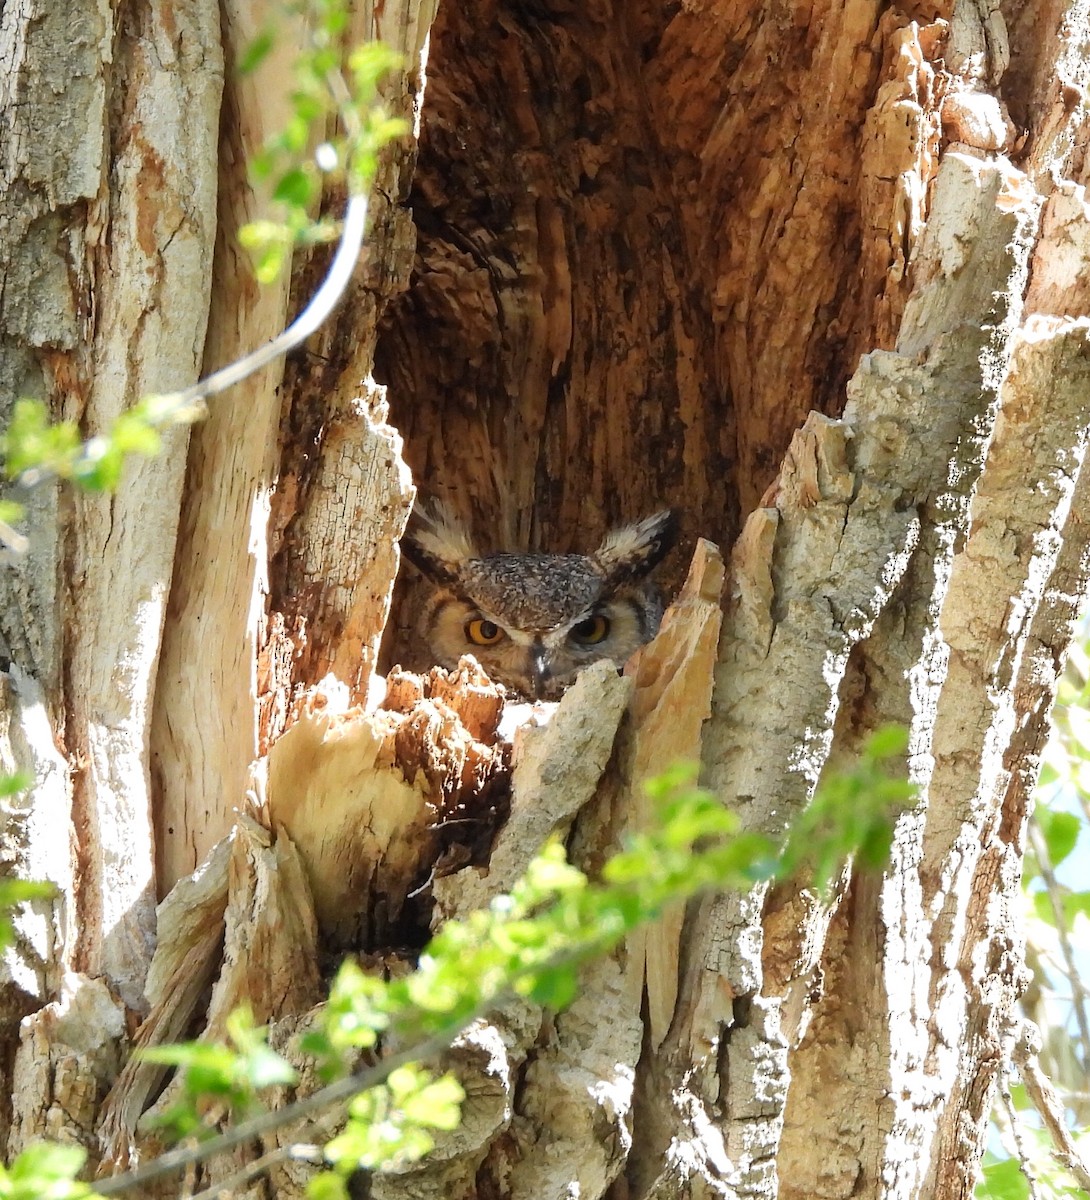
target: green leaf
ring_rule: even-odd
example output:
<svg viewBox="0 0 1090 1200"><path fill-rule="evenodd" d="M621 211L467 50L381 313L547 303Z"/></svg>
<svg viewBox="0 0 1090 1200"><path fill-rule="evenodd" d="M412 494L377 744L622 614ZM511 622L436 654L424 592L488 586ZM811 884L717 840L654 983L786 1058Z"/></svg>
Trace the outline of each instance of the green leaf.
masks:
<svg viewBox="0 0 1090 1200"><path fill-rule="evenodd" d="M29 772L22 771L7 775L0 774L0 798L7 798L13 796L30 788L33 782L33 778Z"/></svg>
<svg viewBox="0 0 1090 1200"><path fill-rule="evenodd" d="M292 97L293 108L296 116L310 123L316 121L325 115L327 107L318 96L308 92L295 92Z"/></svg>
<svg viewBox="0 0 1090 1200"><path fill-rule="evenodd" d="M250 158L248 166L249 172L253 179L258 182L268 179L275 168L276 157L270 148L266 147L258 151ZM241 231L239 240L242 240Z"/></svg>
<svg viewBox="0 0 1090 1200"><path fill-rule="evenodd" d="M73 422L50 423L48 410L43 401L20 397L15 403L9 427L0 438L0 452L4 456L6 473L13 478L36 467L54 470L63 477L68 474L81 445L79 431Z"/></svg>
<svg viewBox="0 0 1090 1200"><path fill-rule="evenodd" d="M56 887L52 883L8 878L0 880L0 948L11 944L14 936L14 928L8 913L20 903L35 899L50 899L58 893Z"/></svg>
<svg viewBox="0 0 1090 1200"><path fill-rule="evenodd" d="M888 862L892 845L893 835L892 826L880 825L866 831L859 845L857 856L859 863L866 868L877 870L883 867Z"/></svg>
<svg viewBox="0 0 1090 1200"><path fill-rule="evenodd" d="M52 883L8 878L0 880L0 908L10 908L24 901L41 898L48 899L57 895L57 888Z"/></svg>
<svg viewBox="0 0 1090 1200"><path fill-rule="evenodd" d="M1044 760L1038 778L1038 786L1043 788L1053 784L1061 778L1060 772L1051 760Z"/></svg>
<svg viewBox="0 0 1090 1200"><path fill-rule="evenodd" d="M280 179L273 193L274 200L304 209L314 198L316 187L313 177L300 167L296 167L284 174Z"/></svg>
<svg viewBox="0 0 1090 1200"><path fill-rule="evenodd" d="M1073 923L1076 916L1082 915L1090 918L1090 890L1080 892L1068 892L1063 899L1064 910L1069 929Z"/></svg>
<svg viewBox="0 0 1090 1200"><path fill-rule="evenodd" d="M346 6L342 3L336 2L319 5L321 25L324 31L331 37L335 36L346 28L348 16Z"/></svg>
<svg viewBox="0 0 1090 1200"><path fill-rule="evenodd" d="M293 154L299 155L305 152L309 141L310 133L310 126L308 121L299 115L295 115L288 122L281 134L280 140L285 150Z"/></svg>
<svg viewBox="0 0 1090 1200"><path fill-rule="evenodd" d="M266 1045L255 1048L247 1054L245 1063L249 1082L253 1088L258 1089L274 1086L293 1086L298 1080L298 1074L288 1061Z"/></svg>
<svg viewBox="0 0 1090 1200"><path fill-rule="evenodd" d="M648 795L653 799L665 802L671 799L695 783L698 773L697 763L677 762L646 781L644 787Z"/></svg>
<svg viewBox="0 0 1090 1200"><path fill-rule="evenodd" d="M578 985L577 973L573 967L554 967L539 974L533 978L528 994L534 1002L558 1011L570 1005L577 995Z"/></svg>
<svg viewBox="0 0 1090 1200"><path fill-rule="evenodd" d="M4 499L0 499L0 521L10 526L15 524L22 520L25 514L25 506L14 501Z"/></svg>
<svg viewBox="0 0 1090 1200"><path fill-rule="evenodd" d="M1030 1194L1028 1182L1016 1159L1010 1158L984 1166L981 1179L978 1183L975 1192L976 1200L1027 1200Z"/></svg>
<svg viewBox="0 0 1090 1200"><path fill-rule="evenodd" d="M71 471L72 478L89 491L112 491L118 486L124 462L124 453L107 437L97 437L88 440L84 445L82 454L75 462Z"/></svg>
<svg viewBox="0 0 1090 1200"><path fill-rule="evenodd" d="M162 442L161 436L151 424L144 407L137 405L132 409L120 415L113 425L109 435L112 446L122 454L139 453L149 457L159 452Z"/></svg>
<svg viewBox="0 0 1090 1200"><path fill-rule="evenodd" d="M330 1171L324 1171L310 1178L307 1184L306 1193L309 1200L349 1200L349 1194L343 1178L339 1175Z"/></svg>
<svg viewBox="0 0 1090 1200"><path fill-rule="evenodd" d="M407 134L410 130L409 122L405 118L391 116L387 116L377 120L372 124L369 132L371 136L379 146L395 140Z"/></svg>
<svg viewBox="0 0 1090 1200"><path fill-rule="evenodd" d="M1049 894L1045 889L1032 893L1032 904L1035 917L1051 927L1055 928L1055 913Z"/></svg>
<svg viewBox="0 0 1090 1200"><path fill-rule="evenodd" d="M50 1180L72 1178L82 1167L88 1155L82 1147L41 1141L30 1144L15 1160L9 1170L10 1179L18 1181L34 1178Z"/></svg>
<svg viewBox="0 0 1090 1200"><path fill-rule="evenodd" d="M464 1090L454 1076L449 1073L429 1082L417 1081L414 1091L398 1099L408 1120L431 1128L450 1131L458 1127L461 1119L461 1106L465 1098Z"/></svg>
<svg viewBox="0 0 1090 1200"><path fill-rule="evenodd" d="M244 49L240 57L237 68L240 74L252 73L268 55L274 47L276 38L273 29L266 27L254 37Z"/></svg>
<svg viewBox="0 0 1090 1200"><path fill-rule="evenodd" d="M1070 855L1075 848L1082 825L1080 818L1073 813L1051 809L1039 808L1035 817L1047 846L1049 858L1054 867Z"/></svg>
<svg viewBox="0 0 1090 1200"><path fill-rule="evenodd" d="M280 245L266 245L255 256L255 274L259 282L266 285L270 284L281 274L288 259L287 249Z"/></svg>
<svg viewBox="0 0 1090 1200"><path fill-rule="evenodd" d="M321 81L330 73L338 69L340 62L340 50L332 46L327 46L314 49L310 56L309 68L315 81Z"/></svg>
<svg viewBox="0 0 1090 1200"><path fill-rule="evenodd" d="M0 1168L0 1199L5 1200L81 1200L92 1195L89 1185L74 1179L86 1161L86 1152L82 1147L37 1141L22 1151L8 1169Z"/></svg>
<svg viewBox="0 0 1090 1200"><path fill-rule="evenodd" d="M825 773L810 805L793 821L778 872L781 877L805 869L809 882L820 891L826 890L850 856L855 855L858 868L877 869L885 864L897 817L915 800L915 787L902 777L891 776L883 760L893 754L895 770L903 770L900 761L906 735L904 731L885 726L870 737L860 760L851 770L831 769Z"/></svg>
<svg viewBox="0 0 1090 1200"><path fill-rule="evenodd" d="M402 65L404 61L403 56L381 42L370 42L361 45L351 52L348 59L349 68L353 73L358 93L372 93L384 75Z"/></svg>
<svg viewBox="0 0 1090 1200"><path fill-rule="evenodd" d="M180 1044L164 1045L138 1050L137 1054L144 1061L165 1065L178 1066L194 1072L200 1072L203 1077L217 1079L216 1089L222 1083L230 1083L231 1073L238 1056L226 1047L209 1043L190 1042Z"/></svg>
<svg viewBox="0 0 1090 1200"><path fill-rule="evenodd" d="M1090 917L1090 891L1074 892L1061 887L1059 897L1061 910L1065 927L1070 930L1078 915ZM1056 928L1056 919L1054 905L1047 889L1032 892L1032 902L1034 914L1038 919L1050 927Z"/></svg>
<svg viewBox="0 0 1090 1200"><path fill-rule="evenodd" d="M907 752L909 743L909 733L905 726L897 724L887 724L880 727L870 735L865 750L866 757L876 760L901 756Z"/></svg>

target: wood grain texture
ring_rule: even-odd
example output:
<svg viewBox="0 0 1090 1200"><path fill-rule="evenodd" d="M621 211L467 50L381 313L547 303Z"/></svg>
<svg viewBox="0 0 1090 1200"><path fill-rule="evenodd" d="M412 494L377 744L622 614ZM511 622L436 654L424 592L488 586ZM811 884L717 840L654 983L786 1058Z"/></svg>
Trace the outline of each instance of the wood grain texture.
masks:
<svg viewBox="0 0 1090 1200"><path fill-rule="evenodd" d="M940 30L869 2L807 5L792 17L773 4L713 3L689 6L488 3L441 10L434 33L419 164L411 199L420 237L412 286L389 311L376 359L416 478L425 491L446 495L497 549L583 550L613 522L633 518L664 498L680 502L688 540L669 573L676 587L697 533L727 544L773 476L791 435L809 408L838 412L844 383L863 350L890 343L906 291L905 266L919 232L938 147L936 47Z"/></svg>
<svg viewBox="0 0 1090 1200"><path fill-rule="evenodd" d="M151 732L151 776L156 818L158 891L160 898L203 860L231 827L234 808L242 802L257 749L254 691L257 620L266 590L265 525L275 461L281 368L274 364L220 398L193 434ZM291 50L284 44L260 74L241 78L234 69L234 57L262 25L261 5L242 0L224 7L224 36L229 55L218 155L216 251L211 280L211 312L203 365L205 374L246 353L286 323L287 283L259 289L237 235L240 226L262 214L264 201L248 183L246 160L287 117L290 103L270 83L287 71Z"/></svg>

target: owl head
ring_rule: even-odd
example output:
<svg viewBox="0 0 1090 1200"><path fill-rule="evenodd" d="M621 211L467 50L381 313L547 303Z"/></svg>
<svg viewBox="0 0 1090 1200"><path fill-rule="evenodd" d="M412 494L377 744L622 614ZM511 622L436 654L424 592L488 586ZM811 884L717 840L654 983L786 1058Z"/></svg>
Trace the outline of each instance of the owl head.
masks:
<svg viewBox="0 0 1090 1200"><path fill-rule="evenodd" d="M655 635L662 615L661 597L647 576L672 548L677 532L676 513L667 509L639 522L613 530L592 554L479 554L465 528L443 508L419 509L402 545L405 555L435 588L422 607L416 633L440 666L455 667L461 655L473 654L492 678L529 699L557 699L584 667L606 658L621 667L636 649Z"/></svg>

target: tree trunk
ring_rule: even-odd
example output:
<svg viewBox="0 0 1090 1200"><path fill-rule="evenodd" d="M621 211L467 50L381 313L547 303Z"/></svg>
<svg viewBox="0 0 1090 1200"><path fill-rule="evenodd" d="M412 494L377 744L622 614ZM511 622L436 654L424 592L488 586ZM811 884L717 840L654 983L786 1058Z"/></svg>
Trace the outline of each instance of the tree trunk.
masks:
<svg viewBox="0 0 1090 1200"><path fill-rule="evenodd" d="M882 881L845 877L830 904L793 885L702 899L586 969L577 1001L555 1018L525 1003L473 1028L451 1052L469 1095L462 1123L418 1169L370 1181L374 1197L969 1197L998 1072L1018 1031L1013 1006L1025 976L1015 912L1027 813L1058 673L1090 569L1089 481L1081 472L1090 425L1090 4L1088 0L694 1L358 1L352 36L384 38L406 56L389 102L420 120L414 137L387 155L375 190L367 256L334 320L299 353L212 403L210 418L100 498L46 485L29 494L31 552L3 569L4 765L33 771L34 791L5 816L4 870L58 883L60 899L26 907L6 959L0 1038L8 1154L40 1135L81 1141L104 1174L155 1152L140 1115L170 1101L157 1070L128 1058L132 1046L220 1031L230 1008L245 1000L284 1046L322 994L322 972L345 951L391 966L410 956L432 925L509 887L550 830L566 830L571 857L590 869L647 817L641 783L682 756L748 827L779 834L875 727L896 720L911 730L906 770L920 789ZM325 252L298 260L290 285L258 291L237 248L236 228L262 211L243 161L280 122L296 29L254 77L232 68L267 14L262 0L7 2L0 15L6 148L0 179L2 397L41 396L92 434L143 393L179 388L275 334L317 285ZM408 628L414 584L392 585L414 488L447 500L491 549L589 551L613 523L677 505L685 536L663 577L679 594L658 638L620 676L601 665L584 673L545 726L520 729L509 746L498 691L474 670L375 680L376 667L431 665ZM308 1168L295 1163L234 1194L300 1196ZM199 1174L210 1185L262 1150L253 1146Z"/></svg>

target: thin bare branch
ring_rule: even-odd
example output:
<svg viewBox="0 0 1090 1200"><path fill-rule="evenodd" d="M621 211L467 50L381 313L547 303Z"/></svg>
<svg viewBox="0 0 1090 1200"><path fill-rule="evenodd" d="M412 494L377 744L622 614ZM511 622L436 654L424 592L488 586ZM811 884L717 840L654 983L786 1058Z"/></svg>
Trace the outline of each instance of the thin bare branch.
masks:
<svg viewBox="0 0 1090 1200"><path fill-rule="evenodd" d="M290 1160L321 1163L322 1159L320 1147L310 1144L294 1144L278 1148L249 1163L215 1185L190 1196L188 1200L218 1200L231 1197L237 1189L246 1185L280 1163Z"/></svg>
<svg viewBox="0 0 1090 1200"><path fill-rule="evenodd" d="M1036 1026L1027 1021L1014 1050L1013 1059L1029 1095L1052 1139L1057 1158L1078 1182L1080 1187L1090 1193L1090 1166L1079 1152L1064 1117L1064 1104L1040 1066L1038 1055L1041 1039Z"/></svg>
<svg viewBox="0 0 1090 1200"><path fill-rule="evenodd" d="M286 330L265 345L180 392L165 394L164 403L183 420L192 412L196 413L195 419L203 413L203 401L238 383L287 353L316 331L330 315L344 291L356 266L363 244L368 208L368 197L361 194L349 198L340 242L335 256L325 279L304 310Z"/></svg>
<svg viewBox="0 0 1090 1200"><path fill-rule="evenodd" d="M1010 1089L1008 1071L1005 1067L999 1078L999 1089L1013 1142L1021 1171L1027 1182L1030 1200L1042 1200L1024 1136L1020 1116L1014 1104Z"/></svg>
<svg viewBox="0 0 1090 1200"><path fill-rule="evenodd" d="M1035 820L1029 822L1029 830L1040 875L1046 887L1054 915L1056 934L1063 955L1065 967L1064 974L1072 990L1072 1004L1081 1042L1082 1060L1084 1064L1090 1063L1090 1024L1087 1017L1088 997L1087 991L1081 980L1069 934L1061 896L1062 889L1054 873L1046 842Z"/></svg>

